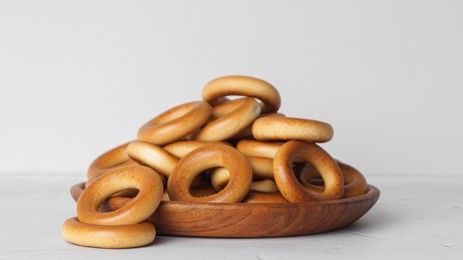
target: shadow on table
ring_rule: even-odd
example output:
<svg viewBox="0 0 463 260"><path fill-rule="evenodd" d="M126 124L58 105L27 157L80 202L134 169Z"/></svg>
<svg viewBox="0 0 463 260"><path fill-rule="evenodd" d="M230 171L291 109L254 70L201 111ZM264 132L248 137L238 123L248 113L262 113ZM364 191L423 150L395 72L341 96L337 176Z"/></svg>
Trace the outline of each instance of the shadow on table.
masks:
<svg viewBox="0 0 463 260"><path fill-rule="evenodd" d="M395 214L396 212L389 211L383 208L379 207L374 207L362 217L358 220L350 225L340 229L332 232L346 232L350 233L355 232L364 232L369 230L382 229L390 227L395 225L400 222L400 218Z"/></svg>

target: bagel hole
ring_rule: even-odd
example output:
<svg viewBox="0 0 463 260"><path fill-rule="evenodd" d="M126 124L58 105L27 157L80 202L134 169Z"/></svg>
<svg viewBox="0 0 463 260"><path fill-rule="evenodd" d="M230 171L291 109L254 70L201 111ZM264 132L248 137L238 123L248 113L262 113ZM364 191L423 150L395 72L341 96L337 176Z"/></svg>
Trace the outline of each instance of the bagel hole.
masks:
<svg viewBox="0 0 463 260"><path fill-rule="evenodd" d="M309 162L305 162L303 163L293 163L292 168L293 171L298 180L301 184L303 186L317 186L315 187L320 188L324 189L324 181L319 172L314 165Z"/></svg>
<svg viewBox="0 0 463 260"><path fill-rule="evenodd" d="M117 202L118 201L122 201L123 203L121 207L130 201L130 199L135 197L139 194L139 190L134 188L129 188L131 189L127 189L119 191L113 194L101 204L100 205L98 211L101 212L110 212L115 210L114 207L110 206L109 204L109 200L115 198Z"/></svg>
<svg viewBox="0 0 463 260"><path fill-rule="evenodd" d="M120 197L133 198L137 196L139 192L139 190L134 188L130 188L128 189L122 190L113 194L111 197Z"/></svg>
<svg viewBox="0 0 463 260"><path fill-rule="evenodd" d="M203 197L211 195L216 193L212 186L210 179L210 175L209 170L205 170L207 171L202 172L195 177L191 185L190 190L189 189L190 193L193 197Z"/></svg>

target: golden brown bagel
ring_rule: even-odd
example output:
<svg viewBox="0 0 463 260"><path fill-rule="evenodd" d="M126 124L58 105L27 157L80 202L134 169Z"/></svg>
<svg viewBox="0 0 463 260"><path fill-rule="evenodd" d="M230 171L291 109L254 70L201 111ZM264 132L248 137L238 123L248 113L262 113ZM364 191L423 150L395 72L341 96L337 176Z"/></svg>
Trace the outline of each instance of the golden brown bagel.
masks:
<svg viewBox="0 0 463 260"><path fill-rule="evenodd" d="M345 163L336 160L337 163L343 175L344 179L344 198L353 197L357 196L362 195L366 192L367 186L366 180L362 174L355 168ZM319 172L310 164L306 164L301 171L299 175L300 180L302 187L318 188L320 192L323 192L323 180L321 185L313 185L312 180L320 178Z"/></svg>
<svg viewBox="0 0 463 260"><path fill-rule="evenodd" d="M231 95L237 95L257 98L263 102L264 106L262 113L277 112L281 104L280 96L276 88L267 82L260 79L246 76L225 76L213 80L206 84L203 90L202 96L205 101L212 103L216 100Z"/></svg>
<svg viewBox="0 0 463 260"><path fill-rule="evenodd" d="M152 223L148 222L144 222L139 224L125 225L115 225L111 226L88 224L80 222L76 217L66 220L62 225L61 233L65 240L71 243L82 246L102 248L130 248L144 246L149 244L155 239L156 231Z"/></svg>
<svg viewBox="0 0 463 260"><path fill-rule="evenodd" d="M345 188L344 197L348 198L349 197L353 197L365 194L368 185L366 180L362 173L355 168L348 164L337 161L340 168L343 173L344 177Z"/></svg>
<svg viewBox="0 0 463 260"><path fill-rule="evenodd" d="M157 145L142 141L134 141L129 144L127 148L127 152L130 157L133 160L143 165L145 165L153 169L161 174L166 177L169 177L179 159L165 150L161 147Z"/></svg>
<svg viewBox="0 0 463 260"><path fill-rule="evenodd" d="M177 165L168 180L167 187L170 199L173 201L208 202L232 203L241 201L246 195L252 180L252 169L245 156L232 147L220 144L208 144L200 147L189 153L179 161ZM199 197L193 196L190 192L190 187L194 177L204 171L216 167L226 167L230 173L230 179L226 187L217 193L209 196Z"/></svg>
<svg viewBox="0 0 463 260"><path fill-rule="evenodd" d="M138 131L138 139L144 141L162 146L181 139L202 126L210 118L212 111L211 107L207 102L197 101L183 104L172 108L166 111L144 124Z"/></svg>
<svg viewBox="0 0 463 260"><path fill-rule="evenodd" d="M273 180L265 179L263 180L257 180L252 182L249 190L256 191L269 193L278 192L279 190L274 181Z"/></svg>
<svg viewBox="0 0 463 260"><path fill-rule="evenodd" d="M306 119L285 117L266 116L268 117L262 117L255 120L252 126L252 134L256 140L265 141L280 141L299 140L309 142L326 142L332 139L333 135L333 128L327 123L319 121Z"/></svg>
<svg viewBox="0 0 463 260"><path fill-rule="evenodd" d="M106 152L99 156L93 161L89 167L87 174L87 179L90 180L96 177L106 170L116 167L121 166L135 165L136 163L130 159L126 151L127 147L130 142L123 144L118 146Z"/></svg>
<svg viewBox="0 0 463 260"><path fill-rule="evenodd" d="M338 199L342 198L344 193L344 185L342 173L334 159L324 150L316 144L299 141L289 141L281 146L274 158L273 165L275 181L282 195L290 202L301 202ZM317 169L324 181L325 185L324 191L321 194L317 189L305 188L299 183L293 171L292 166L294 162L299 162L304 161L309 162Z"/></svg>
<svg viewBox="0 0 463 260"><path fill-rule="evenodd" d="M228 169L224 168L220 167L222 168L216 168L211 174L211 179L210 179L212 186L214 190L219 191L223 189L228 183L230 176ZM278 191L278 189L274 181L272 180L266 179L262 179L264 180L256 180L252 181L252 182L249 189L254 191L269 192L274 192Z"/></svg>
<svg viewBox="0 0 463 260"><path fill-rule="evenodd" d="M231 146L231 144L223 141L219 142L197 141L179 141L167 145L163 147L166 151L179 158L183 157L190 152L201 146L211 144L221 144Z"/></svg>
<svg viewBox="0 0 463 260"><path fill-rule="evenodd" d="M261 157L247 157L253 170L253 178L256 179L267 179L274 180L273 167L273 160L269 158Z"/></svg>
<svg viewBox="0 0 463 260"><path fill-rule="evenodd" d="M259 115L260 115L261 109L260 105L252 98L246 98L244 99L230 102L234 106L227 106L228 102L218 106L219 108L216 107L212 110L220 110L220 112L213 113L214 119L203 126L199 131L192 134L189 139L193 140L208 141L221 141L229 139L242 132L246 127L250 126ZM228 114L223 112L228 109ZM235 109L235 103L239 105ZM220 109L226 105L226 109Z"/></svg>
<svg viewBox="0 0 463 260"><path fill-rule="evenodd" d="M159 205L163 192L162 180L158 174L150 168L142 166L128 166L124 167L120 167L107 171L95 180L83 190L77 202L77 215L80 222L98 225L127 225L140 223L151 215ZM112 195L126 189L138 189L139 191L136 197L134 197L131 204L114 212L99 212L98 209L101 204Z"/></svg>
<svg viewBox="0 0 463 260"><path fill-rule="evenodd" d="M252 140L243 139L238 142L236 146L237 150L241 152L243 154L249 157L262 157L274 159L276 153L280 147L283 143L281 142L267 142Z"/></svg>

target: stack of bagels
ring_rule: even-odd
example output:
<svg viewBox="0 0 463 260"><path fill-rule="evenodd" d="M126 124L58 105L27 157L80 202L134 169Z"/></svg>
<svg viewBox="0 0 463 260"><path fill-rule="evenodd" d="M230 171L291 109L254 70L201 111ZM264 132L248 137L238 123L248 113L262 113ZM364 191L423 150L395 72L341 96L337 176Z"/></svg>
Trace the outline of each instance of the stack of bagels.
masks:
<svg viewBox="0 0 463 260"><path fill-rule="evenodd" d="M67 242L83 246L107 248L127 248L148 245L154 240L156 232L153 224L147 221L161 203L168 201L179 201L191 203L299 203L341 199L365 194L367 187L367 182L361 173L353 167L335 159L317 144L329 141L333 136L333 127L327 123L315 120L290 117L278 112L282 100L276 88L264 80L246 76L227 76L212 80L203 89L202 100L178 105L160 114L139 128L137 139L114 148L96 158L89 167L86 182L72 187L71 192L77 203L77 216L66 220L62 226L62 235Z"/></svg>

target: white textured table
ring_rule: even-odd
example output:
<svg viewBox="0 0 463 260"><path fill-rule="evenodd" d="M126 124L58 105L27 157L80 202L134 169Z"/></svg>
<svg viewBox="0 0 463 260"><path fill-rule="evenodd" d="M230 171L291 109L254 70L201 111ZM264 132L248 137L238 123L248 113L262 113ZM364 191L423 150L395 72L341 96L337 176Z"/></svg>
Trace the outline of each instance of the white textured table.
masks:
<svg viewBox="0 0 463 260"><path fill-rule="evenodd" d="M463 176L456 175L438 176L386 175L366 175L368 182L381 189L381 195L376 205L364 216L354 224L341 230L317 235L283 238L251 239L228 239L158 236L153 244L143 248L117 250L86 248L68 244L61 238L60 227L65 219L75 215L75 205L69 194L69 187L74 184L83 180L83 176L76 174L49 175L19 174L14 175L0 174L0 259L80 259L84 258L103 259L216 259L220 258L235 259L291 259L327 258L386 259L396 258L405 259L456 259L463 256Z"/></svg>

